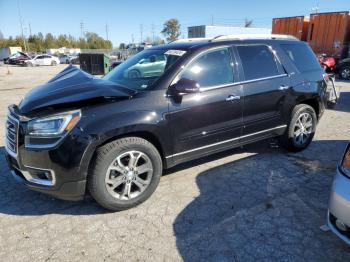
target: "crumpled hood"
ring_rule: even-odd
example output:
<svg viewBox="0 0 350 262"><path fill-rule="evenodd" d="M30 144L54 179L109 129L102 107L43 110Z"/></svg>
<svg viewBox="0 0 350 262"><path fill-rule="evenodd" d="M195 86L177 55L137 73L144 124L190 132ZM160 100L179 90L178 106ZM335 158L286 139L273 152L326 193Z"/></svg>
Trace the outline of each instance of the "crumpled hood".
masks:
<svg viewBox="0 0 350 262"><path fill-rule="evenodd" d="M89 74L80 70L77 67L70 65L53 78L46 83L35 88L28 93L21 102L18 107L20 113L25 114L38 109L62 104L73 103L91 99L103 97L129 98L136 92L132 90L116 84L110 81L96 78Z"/></svg>

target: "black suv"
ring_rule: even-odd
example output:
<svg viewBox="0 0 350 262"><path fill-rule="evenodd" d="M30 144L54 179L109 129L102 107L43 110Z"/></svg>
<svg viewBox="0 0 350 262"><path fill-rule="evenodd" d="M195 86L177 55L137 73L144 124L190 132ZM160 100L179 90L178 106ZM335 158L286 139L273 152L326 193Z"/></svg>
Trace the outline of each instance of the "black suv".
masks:
<svg viewBox="0 0 350 262"><path fill-rule="evenodd" d="M314 54L306 43L291 39L280 39L276 37L267 37L263 39L238 39L226 37L209 40L176 42L147 49L127 60L101 79L93 77L73 66L68 67L51 80L28 93L18 106L9 106L6 137L7 160L15 178L29 188L66 200L80 200L88 190L98 203L110 210L121 210L133 207L146 200L156 189L163 170L180 163L245 144L272 137L280 137L281 144L289 150L298 151L306 148L314 136L316 125L325 109L326 83L322 70Z"/></svg>

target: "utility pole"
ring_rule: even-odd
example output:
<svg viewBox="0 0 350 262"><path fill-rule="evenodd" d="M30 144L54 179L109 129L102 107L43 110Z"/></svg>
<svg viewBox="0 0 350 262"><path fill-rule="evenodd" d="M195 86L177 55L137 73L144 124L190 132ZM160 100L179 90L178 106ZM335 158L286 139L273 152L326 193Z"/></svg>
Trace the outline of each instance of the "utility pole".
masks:
<svg viewBox="0 0 350 262"><path fill-rule="evenodd" d="M31 25L29 22L29 36L32 36Z"/></svg>
<svg viewBox="0 0 350 262"><path fill-rule="evenodd" d="M131 34L131 39L133 45L134 42L134 36L135 35Z"/></svg>
<svg viewBox="0 0 350 262"><path fill-rule="evenodd" d="M151 26L152 30L152 44L154 44L155 40L155 30L154 32L155 28L154 30L154 25L153 22Z"/></svg>
<svg viewBox="0 0 350 262"><path fill-rule="evenodd" d="M18 11L20 24L21 30L21 35L23 40L25 52L27 51L27 48L26 41L23 29L23 23L21 14L20 9L19 2L17 2L18 4Z"/></svg>
<svg viewBox="0 0 350 262"><path fill-rule="evenodd" d="M143 24L140 24L140 43L144 42L143 41Z"/></svg>
<svg viewBox="0 0 350 262"><path fill-rule="evenodd" d="M81 38L83 38L84 32L84 24L82 21L80 24L81 34Z"/></svg>
<svg viewBox="0 0 350 262"><path fill-rule="evenodd" d="M212 14L211 19L211 24L213 27L214 23L214 16Z"/></svg>
<svg viewBox="0 0 350 262"><path fill-rule="evenodd" d="M319 10L319 3L317 3L315 7L311 8L311 10L317 14L318 14Z"/></svg>
<svg viewBox="0 0 350 262"><path fill-rule="evenodd" d="M108 33L109 27L108 29L108 25L107 22L105 28L106 26L106 37L108 41L109 39Z"/></svg>

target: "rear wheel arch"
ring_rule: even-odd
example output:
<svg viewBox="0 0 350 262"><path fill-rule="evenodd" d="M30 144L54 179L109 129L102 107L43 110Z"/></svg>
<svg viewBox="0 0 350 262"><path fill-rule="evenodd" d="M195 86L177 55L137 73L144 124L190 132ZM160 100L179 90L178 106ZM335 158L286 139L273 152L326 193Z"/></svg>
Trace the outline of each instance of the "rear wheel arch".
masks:
<svg viewBox="0 0 350 262"><path fill-rule="evenodd" d="M301 104L305 104L311 106L315 111L317 118L319 118L320 108L319 102L317 98L309 98L311 99L306 99L298 102L297 105Z"/></svg>

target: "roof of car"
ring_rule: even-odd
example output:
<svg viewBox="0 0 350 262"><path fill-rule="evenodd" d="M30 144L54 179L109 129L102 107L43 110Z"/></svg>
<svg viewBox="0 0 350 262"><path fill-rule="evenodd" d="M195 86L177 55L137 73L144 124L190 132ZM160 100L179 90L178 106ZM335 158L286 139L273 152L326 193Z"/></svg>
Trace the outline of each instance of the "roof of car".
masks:
<svg viewBox="0 0 350 262"><path fill-rule="evenodd" d="M243 39L245 38L239 39L229 39L215 40L215 38L213 39L201 39L197 41L194 39L190 41L177 41L171 42L167 44L155 46L149 49L173 49L186 50L194 48L199 48L207 46L216 46L232 44L246 44L250 43L252 44L256 44L260 43L260 44L283 43L294 43L303 42L296 39L291 38L281 39L271 39L266 38L266 39L261 38L253 39L255 38Z"/></svg>

